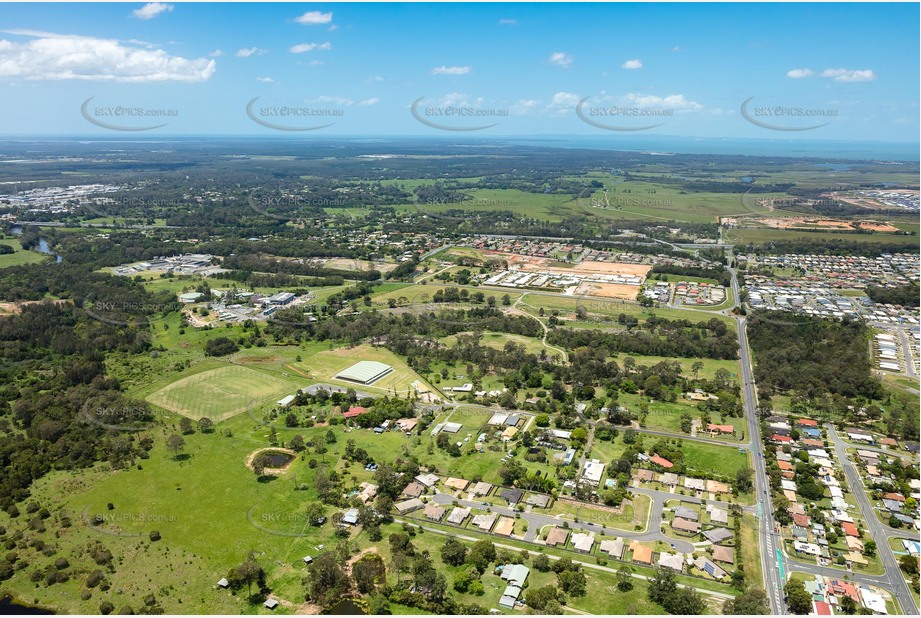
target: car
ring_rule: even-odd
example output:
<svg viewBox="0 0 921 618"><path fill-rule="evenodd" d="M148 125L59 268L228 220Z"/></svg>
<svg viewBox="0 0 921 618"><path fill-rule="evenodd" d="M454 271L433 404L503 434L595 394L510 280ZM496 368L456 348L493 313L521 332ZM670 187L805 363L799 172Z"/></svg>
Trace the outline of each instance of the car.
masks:
<svg viewBox="0 0 921 618"><path fill-rule="evenodd" d="M484 506L489 506L489 503L484 501L482 504Z"/></svg>

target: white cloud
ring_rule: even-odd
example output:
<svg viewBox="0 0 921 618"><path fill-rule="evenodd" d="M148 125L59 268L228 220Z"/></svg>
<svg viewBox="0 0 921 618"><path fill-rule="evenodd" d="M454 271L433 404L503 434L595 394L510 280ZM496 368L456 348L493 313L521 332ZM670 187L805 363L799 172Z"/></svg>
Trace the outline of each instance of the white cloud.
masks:
<svg viewBox="0 0 921 618"><path fill-rule="evenodd" d="M642 62L638 59L631 59L624 62L621 66L621 68L631 70L639 69L643 68Z"/></svg>
<svg viewBox="0 0 921 618"><path fill-rule="evenodd" d="M572 55L567 54L563 52L553 52L548 59L548 62L553 65L559 66L563 68L567 68L573 63L574 59Z"/></svg>
<svg viewBox="0 0 921 618"><path fill-rule="evenodd" d="M267 50L256 47L249 48L242 48L238 50L235 54L236 57L243 58L247 58L256 55L260 55L265 54Z"/></svg>
<svg viewBox="0 0 921 618"><path fill-rule="evenodd" d="M224 52L220 49L216 49L209 54L209 56L214 58L223 56Z"/></svg>
<svg viewBox="0 0 921 618"><path fill-rule="evenodd" d="M675 47L674 45L671 49L672 52L682 52L686 50L682 47L677 45Z"/></svg>
<svg viewBox="0 0 921 618"><path fill-rule="evenodd" d="M323 65L326 63L323 61L317 60L313 60L309 62L310 67L311 66L318 66Z"/></svg>
<svg viewBox="0 0 921 618"><path fill-rule="evenodd" d="M518 115L525 115L538 108L541 102L535 99L519 99L510 109L511 113Z"/></svg>
<svg viewBox="0 0 921 618"><path fill-rule="evenodd" d="M312 100L308 101L310 103L331 104L339 106L350 106L355 102L345 97L322 95Z"/></svg>
<svg viewBox="0 0 921 618"><path fill-rule="evenodd" d="M174 5L158 2L151 2L136 10L132 14L133 16L140 19L147 20L154 18L164 12L173 12Z"/></svg>
<svg viewBox="0 0 921 618"><path fill-rule="evenodd" d="M323 43L304 43L295 45L290 47L289 51L296 54L317 50L328 50L332 49L332 44L328 41Z"/></svg>
<svg viewBox="0 0 921 618"><path fill-rule="evenodd" d="M502 18L498 21L499 25L517 25L517 20L515 19Z"/></svg>
<svg viewBox="0 0 921 618"><path fill-rule="evenodd" d="M580 99L579 95L562 91L555 93L547 107L551 110L559 114L565 114L573 111Z"/></svg>
<svg viewBox="0 0 921 618"><path fill-rule="evenodd" d="M372 106L377 104L381 100L377 97L373 97L368 99L363 100L358 103L359 106Z"/></svg>
<svg viewBox="0 0 921 618"><path fill-rule="evenodd" d="M378 76L372 76L364 80L367 83L381 82L385 80L382 76L376 75Z"/></svg>
<svg viewBox="0 0 921 618"><path fill-rule="evenodd" d="M142 49L128 45L118 40L20 30L16 32L8 29L7 33L34 37L23 44L0 39L0 77L16 77L28 80L91 80L121 82L158 82L167 81L200 82L210 79L216 68L216 61L205 58L191 59L171 55L162 49Z"/></svg>
<svg viewBox="0 0 921 618"><path fill-rule="evenodd" d="M437 102L437 104L443 107L482 107L485 101L483 97L476 97L474 98L470 95L458 92L453 92L442 96Z"/></svg>
<svg viewBox="0 0 921 618"><path fill-rule="evenodd" d="M463 75L468 74L472 71L472 67L468 65L464 66L442 66L433 68L430 72L434 75Z"/></svg>
<svg viewBox="0 0 921 618"><path fill-rule="evenodd" d="M332 12L325 13L318 11L309 11L294 19L296 22L305 25L320 25L332 23L333 16Z"/></svg>
<svg viewBox="0 0 921 618"><path fill-rule="evenodd" d="M799 69L792 69L786 73L787 77L794 79L800 79L810 77L814 75L813 71L808 68L803 68Z"/></svg>
<svg viewBox="0 0 921 618"><path fill-rule="evenodd" d="M835 81L844 82L861 82L872 81L876 78L875 73L871 70L850 70L842 68L832 69L830 68L823 71L822 77L831 78Z"/></svg>
<svg viewBox="0 0 921 618"><path fill-rule="evenodd" d="M703 105L688 99L682 94L669 95L665 97L636 93L627 93L622 99L624 103L643 108L648 108L669 109L677 111L695 111L703 109Z"/></svg>
<svg viewBox="0 0 921 618"><path fill-rule="evenodd" d="M265 83L274 83L275 80L273 78L269 77L265 76L267 77L257 77L256 80Z"/></svg>

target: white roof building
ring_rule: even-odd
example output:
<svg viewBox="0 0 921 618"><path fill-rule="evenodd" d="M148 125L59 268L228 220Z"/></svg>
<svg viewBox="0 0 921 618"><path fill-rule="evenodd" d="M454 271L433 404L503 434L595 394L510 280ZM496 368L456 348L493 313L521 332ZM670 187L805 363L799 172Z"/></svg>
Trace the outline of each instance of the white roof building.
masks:
<svg viewBox="0 0 921 618"><path fill-rule="evenodd" d="M604 472L605 464L595 459L594 459L586 463L582 471L581 478L583 480L596 485L600 483L602 477Z"/></svg>

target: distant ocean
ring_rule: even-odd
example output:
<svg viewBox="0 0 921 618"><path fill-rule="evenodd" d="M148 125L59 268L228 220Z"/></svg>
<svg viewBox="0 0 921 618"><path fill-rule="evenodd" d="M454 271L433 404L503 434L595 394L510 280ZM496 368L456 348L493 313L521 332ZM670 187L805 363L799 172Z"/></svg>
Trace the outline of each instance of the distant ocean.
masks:
<svg viewBox="0 0 921 618"><path fill-rule="evenodd" d="M782 139L693 138L655 135L633 136L608 137L580 136L563 137L541 136L530 138L509 138L509 142L524 145L555 147L691 154L767 156L806 158L921 162L921 144L916 143Z"/></svg>
<svg viewBox="0 0 921 618"><path fill-rule="evenodd" d="M399 135L387 136L334 135L310 136L309 142L373 143L377 145L390 143L430 141L482 147L509 145L556 148L576 148L670 154L730 155L737 156L811 158L828 160L892 161L921 162L921 144L908 142L841 141L827 140L728 138L701 138L659 135L616 135L606 136L552 135L518 136ZM31 143L59 143L76 142L84 144L192 144L205 141L210 147L218 146L221 141L236 142L263 142L303 140L302 136L277 135L273 136L239 135L212 136L204 135L159 135L146 138L135 136L122 138L95 135L89 136L0 136L0 144Z"/></svg>

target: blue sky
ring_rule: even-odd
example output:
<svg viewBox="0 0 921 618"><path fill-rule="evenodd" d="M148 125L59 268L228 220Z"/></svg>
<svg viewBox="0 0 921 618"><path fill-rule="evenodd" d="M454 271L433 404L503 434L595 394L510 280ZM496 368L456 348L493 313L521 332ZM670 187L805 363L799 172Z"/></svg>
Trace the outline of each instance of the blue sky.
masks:
<svg viewBox="0 0 921 618"><path fill-rule="evenodd" d="M492 127L463 133L472 136L556 134L601 136L651 134L705 137L917 141L919 132L918 4L316 4L174 4L3 4L0 13L0 134L111 134L93 121L120 127L165 126L136 134L244 134L277 136L283 133L257 121L288 128L331 126L297 135L446 135L445 129ZM118 105L150 112L175 109L177 116L147 117L113 115ZM278 108L295 108L299 116L281 116ZM80 106L92 96L85 115Z"/></svg>

